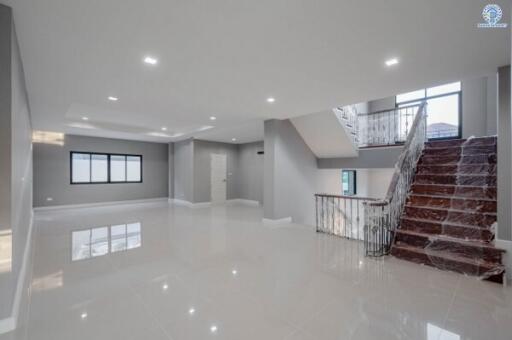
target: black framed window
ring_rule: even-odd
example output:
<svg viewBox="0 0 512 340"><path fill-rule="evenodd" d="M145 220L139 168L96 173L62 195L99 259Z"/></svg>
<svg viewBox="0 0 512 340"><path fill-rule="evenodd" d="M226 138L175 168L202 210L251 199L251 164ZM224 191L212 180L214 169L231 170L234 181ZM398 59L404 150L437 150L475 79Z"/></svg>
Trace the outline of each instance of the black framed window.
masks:
<svg viewBox="0 0 512 340"><path fill-rule="evenodd" d="M429 139L444 139L461 138L462 132L462 95L461 82L456 82L423 89L401 94L396 96L396 107L403 107L420 104L423 100L427 102L427 135Z"/></svg>
<svg viewBox="0 0 512 340"><path fill-rule="evenodd" d="M142 155L113 154L82 152L76 152L72 151L70 154L70 160L71 184L132 183L142 183Z"/></svg>
<svg viewBox="0 0 512 340"><path fill-rule="evenodd" d="M357 194L357 174L355 170L342 170L342 192L344 196L353 196Z"/></svg>

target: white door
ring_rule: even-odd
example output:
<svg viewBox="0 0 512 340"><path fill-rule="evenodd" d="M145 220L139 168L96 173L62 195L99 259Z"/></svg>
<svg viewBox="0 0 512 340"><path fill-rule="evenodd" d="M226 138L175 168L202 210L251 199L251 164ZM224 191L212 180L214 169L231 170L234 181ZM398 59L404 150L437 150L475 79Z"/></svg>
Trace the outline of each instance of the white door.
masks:
<svg viewBox="0 0 512 340"><path fill-rule="evenodd" d="M227 158L226 154L211 154L211 197L212 203L221 203L226 201L227 191Z"/></svg>

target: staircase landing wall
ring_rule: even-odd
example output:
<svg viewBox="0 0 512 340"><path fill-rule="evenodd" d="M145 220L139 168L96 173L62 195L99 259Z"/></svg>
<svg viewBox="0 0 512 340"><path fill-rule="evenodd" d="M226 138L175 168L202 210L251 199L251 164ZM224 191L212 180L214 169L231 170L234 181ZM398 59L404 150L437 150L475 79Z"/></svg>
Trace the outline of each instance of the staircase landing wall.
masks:
<svg viewBox="0 0 512 340"><path fill-rule="evenodd" d="M358 157L338 158L319 158L317 162L319 169L357 169L394 168L397 161L403 148L401 147L382 147L384 148L360 149Z"/></svg>

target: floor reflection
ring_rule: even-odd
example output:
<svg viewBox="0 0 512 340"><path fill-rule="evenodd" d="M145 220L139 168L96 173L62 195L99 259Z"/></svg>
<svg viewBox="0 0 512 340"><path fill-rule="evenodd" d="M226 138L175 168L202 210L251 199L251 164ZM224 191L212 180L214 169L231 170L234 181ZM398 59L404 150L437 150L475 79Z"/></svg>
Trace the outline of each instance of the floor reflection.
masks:
<svg viewBox="0 0 512 340"><path fill-rule="evenodd" d="M11 272L12 268L12 230L1 230L0 233L0 273L4 273Z"/></svg>
<svg viewBox="0 0 512 340"><path fill-rule="evenodd" d="M453 333L446 330L430 323L428 323L427 326L427 340L459 340L462 338L457 334Z"/></svg>
<svg viewBox="0 0 512 340"><path fill-rule="evenodd" d="M141 230L142 226L141 222L131 223L100 227L76 231L72 231L72 261L82 260L106 255L107 254L138 248L142 246L142 241Z"/></svg>

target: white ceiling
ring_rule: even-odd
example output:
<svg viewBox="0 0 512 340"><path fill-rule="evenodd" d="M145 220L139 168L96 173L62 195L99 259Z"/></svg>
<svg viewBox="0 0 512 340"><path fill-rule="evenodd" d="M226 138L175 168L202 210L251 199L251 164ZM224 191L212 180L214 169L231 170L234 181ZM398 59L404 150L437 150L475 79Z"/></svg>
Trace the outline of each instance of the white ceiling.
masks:
<svg viewBox="0 0 512 340"><path fill-rule="evenodd" d="M482 22L481 11L487 1L461 0L319 0L315 1L295 0L208 1L192 0L83 0L0 0L12 6L26 75L34 129L163 142L192 137L229 141L240 131L251 131L254 141L263 139L262 121L269 118L288 118L436 84L494 72L496 67L510 63L510 29L479 29L476 24ZM505 20L510 21L510 1L495 1L503 7ZM141 63L146 54L158 58L159 65L151 66ZM389 68L384 65L384 60L397 56L401 64ZM161 126L169 127L164 136L150 135L161 132ZM265 99L271 95L277 101L270 105ZM118 102L107 101L108 96L120 97ZM216 122L208 119L213 115L217 117ZM81 120L82 115L90 119L86 122ZM214 128L199 132L209 126Z"/></svg>

